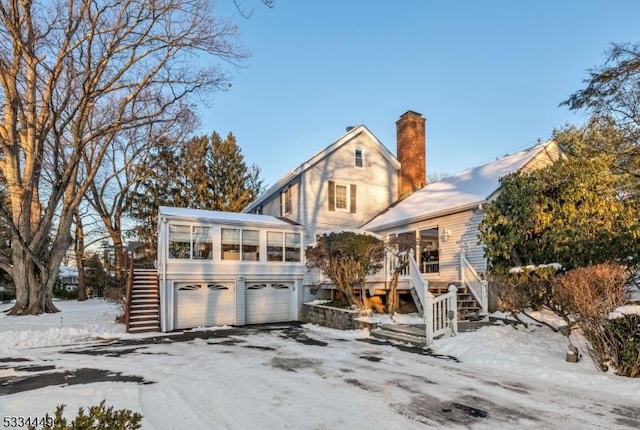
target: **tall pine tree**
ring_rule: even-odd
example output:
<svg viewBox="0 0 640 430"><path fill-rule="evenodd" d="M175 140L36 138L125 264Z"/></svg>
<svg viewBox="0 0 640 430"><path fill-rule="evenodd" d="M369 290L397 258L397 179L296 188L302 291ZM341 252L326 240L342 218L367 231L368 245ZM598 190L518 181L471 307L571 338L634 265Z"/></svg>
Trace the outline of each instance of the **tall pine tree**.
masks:
<svg viewBox="0 0 640 430"><path fill-rule="evenodd" d="M151 163L138 167L144 170L146 178L133 197L133 204L129 214L136 222L135 234L150 254L154 257L158 207L162 205L200 209L239 212L256 198L263 189L263 181L259 178L260 170L256 165L248 166L233 134L229 133L224 140L215 130L210 136L193 137L182 145L162 145Z"/></svg>

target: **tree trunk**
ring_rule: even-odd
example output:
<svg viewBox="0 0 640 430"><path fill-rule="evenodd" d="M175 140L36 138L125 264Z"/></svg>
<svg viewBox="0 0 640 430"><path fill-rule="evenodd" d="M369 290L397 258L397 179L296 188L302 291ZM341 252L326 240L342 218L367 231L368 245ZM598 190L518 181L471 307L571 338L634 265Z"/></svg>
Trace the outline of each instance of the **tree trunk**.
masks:
<svg viewBox="0 0 640 430"><path fill-rule="evenodd" d="M76 210L75 216L75 223L76 227L75 231L76 235L75 240L75 248L76 264L78 272L78 276L77 280L78 284L78 290L77 301L83 301L87 300L85 276L84 275L84 250L85 246L84 241L84 234L82 218L78 210Z"/></svg>
<svg viewBox="0 0 640 430"><path fill-rule="evenodd" d="M392 315L397 309L397 300L396 302L397 294L397 288L399 280L399 273L398 269L393 271L391 280L390 285L390 289L387 295L387 313Z"/></svg>

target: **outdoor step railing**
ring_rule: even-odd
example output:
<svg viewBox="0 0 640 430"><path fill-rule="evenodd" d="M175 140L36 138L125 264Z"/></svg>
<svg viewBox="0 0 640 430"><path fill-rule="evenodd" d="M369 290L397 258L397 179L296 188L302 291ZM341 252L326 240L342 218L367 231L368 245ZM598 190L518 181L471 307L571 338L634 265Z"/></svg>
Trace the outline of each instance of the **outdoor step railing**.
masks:
<svg viewBox="0 0 640 430"><path fill-rule="evenodd" d="M483 314L488 315L488 285L487 281L482 279L467 259L463 251L460 254L460 272L462 284L467 287L481 307Z"/></svg>
<svg viewBox="0 0 640 430"><path fill-rule="evenodd" d="M432 343L435 337L448 333L457 334L457 289L455 285L449 286L448 293L435 297L428 289L428 282L422 278L422 276L414 257L414 253L412 249L408 254L410 287L416 291L423 306L426 330L426 344L428 345Z"/></svg>

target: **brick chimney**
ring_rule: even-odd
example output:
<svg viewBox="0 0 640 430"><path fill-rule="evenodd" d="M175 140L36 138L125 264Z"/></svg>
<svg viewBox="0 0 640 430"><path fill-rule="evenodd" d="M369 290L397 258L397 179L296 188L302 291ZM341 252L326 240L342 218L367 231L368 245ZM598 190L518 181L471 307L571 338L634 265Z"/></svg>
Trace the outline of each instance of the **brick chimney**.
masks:
<svg viewBox="0 0 640 430"><path fill-rule="evenodd" d="M414 191L426 185L426 119L420 114L409 110L400 116L399 120L396 121L397 135L397 158L401 165L398 184L398 197L401 198L405 197Z"/></svg>

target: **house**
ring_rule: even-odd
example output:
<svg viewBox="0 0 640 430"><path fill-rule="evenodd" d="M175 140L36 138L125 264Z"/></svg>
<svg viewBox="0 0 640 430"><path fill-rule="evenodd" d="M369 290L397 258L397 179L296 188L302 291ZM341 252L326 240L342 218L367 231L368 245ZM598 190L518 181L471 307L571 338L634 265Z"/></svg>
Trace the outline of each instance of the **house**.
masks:
<svg viewBox="0 0 640 430"><path fill-rule="evenodd" d="M69 292L73 292L78 290L78 270L76 267L64 266L60 266L58 277L61 285L65 290Z"/></svg>
<svg viewBox="0 0 640 430"><path fill-rule="evenodd" d="M314 243L317 234L337 229L357 229L395 202L399 197L423 186L426 182L426 173L424 168L425 146L425 119L419 114L408 110L398 121L398 157L394 156L364 125L348 127L346 133L331 144L286 174L257 199L245 208L242 212L283 217L304 226L304 243ZM321 273L311 270L304 276L305 300L311 300L310 289L322 281Z"/></svg>
<svg viewBox="0 0 640 430"><path fill-rule="evenodd" d="M468 288L484 312L487 312L487 291L482 292L482 281L487 268L487 261L484 255L484 246L478 241L478 227L484 217L483 207L500 193L500 178L515 172L528 172L549 165L563 156L560 149L555 141L548 141L477 167L471 168L427 185L393 205L365 224L361 228L395 240L402 247L413 249L416 262L423 278L433 287L455 284ZM400 290L409 288L405 281L399 286Z"/></svg>
<svg viewBox="0 0 640 430"><path fill-rule="evenodd" d="M560 157L561 153L556 143L551 141L462 172L427 185L426 158L426 121L419 112L407 111L397 121L396 157L363 125L349 128L346 134L287 174L243 211L285 217L304 226L306 243L314 243L316 234L326 231L357 228L373 232L401 245L399 251L413 249L416 262L423 278L433 286L447 287L451 282L478 290L487 265L482 244L477 243L478 224L483 220L483 205L499 194L499 178L517 171L528 171L547 165ZM368 278L368 289L372 295L384 295L388 289L390 275L397 261L389 254L384 271ZM315 271L308 271L304 281L305 287L316 286L324 281ZM399 286L401 292L409 289L408 276L404 276ZM478 293L477 301L481 305L487 300ZM310 299L309 290L303 293L305 299Z"/></svg>
<svg viewBox="0 0 640 430"><path fill-rule="evenodd" d="M303 261L303 228L295 223L272 216L166 207L159 207L157 272L160 298L160 330L167 331L204 326L223 325L238 325L297 320L302 282L306 268ZM152 291L146 296L143 287L138 289L139 296L133 295L131 304L151 312L148 306L157 298ZM140 321L133 321L133 325L144 325L145 312L140 312Z"/></svg>
<svg viewBox="0 0 640 430"><path fill-rule="evenodd" d="M304 261L304 246L314 242L317 234L343 229L360 229L379 234L396 247L396 252L388 251L383 270L368 278L366 287L371 295L388 295L391 275L400 259L406 259L412 269L401 274L398 294L412 294L417 303L427 301L426 286L435 293L446 291L450 283L459 285L457 308L487 310L487 288L482 276L487 267L482 244L477 243L478 226L483 218L483 206L500 193L500 178L517 171L525 172L548 165L563 156L557 144L551 141L428 184L426 172L426 121L419 112L407 111L396 122L397 131L396 156L392 153L363 125L348 128L341 137L285 175L240 213L231 213L162 207L159 213L157 274L147 292L141 288L131 296L131 307L141 309L139 318L131 313L132 324L145 328L144 315L154 313L155 324L163 331L213 325L235 325L296 320L302 303L312 300L331 287L317 270L307 270Z"/></svg>

